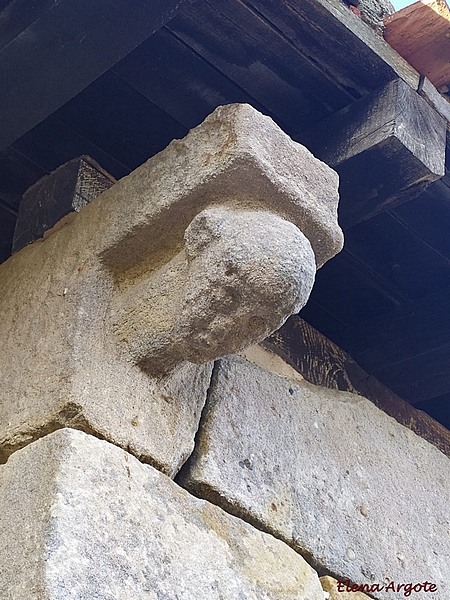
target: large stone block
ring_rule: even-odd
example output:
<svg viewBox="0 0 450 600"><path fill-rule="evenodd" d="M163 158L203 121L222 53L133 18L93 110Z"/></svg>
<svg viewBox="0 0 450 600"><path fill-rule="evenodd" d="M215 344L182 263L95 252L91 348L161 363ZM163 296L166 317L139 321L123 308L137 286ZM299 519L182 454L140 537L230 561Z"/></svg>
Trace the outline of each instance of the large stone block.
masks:
<svg viewBox="0 0 450 600"><path fill-rule="evenodd" d="M428 581L437 586L437 592L425 591L414 593L414 598L440 600L450 597L450 519L448 509L450 498L450 461L439 450L398 423L361 396L314 386L306 382L294 383L240 359L231 357L217 362L194 453L180 473L180 483L197 495L215 502L226 509L282 539L311 560L318 569L355 584L378 584L384 590L371 592L375 598L391 599L404 596L385 589L392 581L396 585Z"/></svg>
<svg viewBox="0 0 450 600"><path fill-rule="evenodd" d="M223 512L220 508L193 497L164 475L115 446L75 430L61 429L15 453L0 470L0 599L5 600L264 600L323 600L324 595L317 575L307 563L284 543Z"/></svg>
<svg viewBox="0 0 450 600"><path fill-rule="evenodd" d="M220 107L184 139L172 142L168 148L107 190L71 218L71 222L48 233L46 238L26 247L0 266L0 311L2 315L0 374L0 459L34 439L61 426L77 427L118 444L171 475L175 473L192 449L194 436L207 387L211 366L194 366L252 345L276 329L307 301L316 269L341 248L343 235L337 224L337 174L281 131L275 123L246 104Z"/></svg>

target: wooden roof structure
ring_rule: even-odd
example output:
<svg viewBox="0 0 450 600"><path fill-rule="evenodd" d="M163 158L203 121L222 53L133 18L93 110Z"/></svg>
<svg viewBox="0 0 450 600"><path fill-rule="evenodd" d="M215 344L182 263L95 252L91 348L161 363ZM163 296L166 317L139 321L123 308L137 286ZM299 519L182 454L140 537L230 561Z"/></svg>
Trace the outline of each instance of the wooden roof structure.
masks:
<svg viewBox="0 0 450 600"><path fill-rule="evenodd" d="M61 0L56 3L51 0L0 0L0 260L8 259L20 200L26 189L44 175L77 156L88 154L117 179L122 177L203 120L217 105L245 101L274 119L290 136L308 145L340 172L342 184L341 220L346 238L344 251L318 271L315 289L302 317L353 356L362 367L410 403L424 409L450 429L450 159L445 118L450 116L449 106L430 83L340 0ZM421 140L419 145L403 140L401 148L397 145L400 128ZM363 142L355 157L343 141ZM329 155L330 144L340 149Z"/></svg>

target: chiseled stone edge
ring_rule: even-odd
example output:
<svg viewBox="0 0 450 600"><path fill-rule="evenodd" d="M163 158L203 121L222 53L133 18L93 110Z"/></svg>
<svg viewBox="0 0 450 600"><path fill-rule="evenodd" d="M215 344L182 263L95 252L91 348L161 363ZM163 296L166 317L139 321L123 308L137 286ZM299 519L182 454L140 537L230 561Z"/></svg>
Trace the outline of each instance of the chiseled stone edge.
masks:
<svg viewBox="0 0 450 600"><path fill-rule="evenodd" d="M195 498L164 475L115 446L76 430L61 429L16 452L0 470L0 592L1 600L66 600L97 597L103 600L153 600L163 594L165 599L194 598L201 600L273 600L323 600L324 596L317 573L287 545L239 520L206 501Z"/></svg>
<svg viewBox="0 0 450 600"><path fill-rule="evenodd" d="M283 540L304 556L320 572L332 573L338 578L360 584L375 582L382 584L427 581L437 584L437 593L416 594L417 600L441 600L446 588L446 548L450 556L450 522L443 507L445 475L439 473L435 483L440 486L441 513L434 520L434 526L440 528L443 537L431 542L429 533L425 550L418 541L413 548L410 541L412 521L417 518L417 508L413 500L392 502L394 513L392 518L378 514L378 523L372 520L377 514L380 496L374 493L373 486L383 476L374 467L371 474L364 474L365 465L347 463L345 458L352 446L351 431L358 437L359 424L353 422L352 413L369 422L373 437L385 436L385 446L395 437L412 450L404 455L415 470L419 469L418 459L428 457L427 473L431 473L434 464L439 464L450 472L448 458L427 442L399 424L362 396L318 387L306 382L293 383L235 357L228 357L216 363L213 381L196 440L196 449L178 476L177 481L193 493L221 506L230 513ZM295 436L324 435L328 427L340 432L339 442L323 439L325 452L335 454L348 469L335 473L334 479L327 484L324 467L317 474L314 468L306 471L297 496L296 488L289 485L290 477L286 461L281 460L278 448L285 442L289 445L290 465L296 464ZM298 411L303 387L306 405L312 397L316 406L315 415L294 433L288 426L284 441L271 435L271 426L264 420L273 417L273 430L282 431L282 421L290 422L288 398ZM320 514L328 534L317 530L319 538L315 541L311 523L303 530L302 520L310 521L315 519ZM401 473L393 472L391 480L398 496L404 497L406 485ZM271 387L273 395L256 405L247 399L253 393L270 393ZM340 493L345 488L346 477L353 481L355 497L351 499ZM310 486L309 498L317 497L312 506L305 506L305 499L301 500L301 488ZM377 598L392 600L392 592L383 590L370 594ZM408 514L403 523L392 522L396 514L402 510ZM336 417L343 408L349 419L345 427ZM363 485L368 476L373 483L369 496ZM390 532L381 533L381 545L375 534L379 527ZM430 489L427 508L435 496ZM236 378L236 370L241 372L241 386ZM416 530L415 539L421 539L420 532ZM277 403L277 395L283 397L282 403ZM445 534L449 541L448 549L445 545ZM315 452L313 442L309 452ZM311 434L303 430L311 427ZM428 562L432 552L433 562Z"/></svg>

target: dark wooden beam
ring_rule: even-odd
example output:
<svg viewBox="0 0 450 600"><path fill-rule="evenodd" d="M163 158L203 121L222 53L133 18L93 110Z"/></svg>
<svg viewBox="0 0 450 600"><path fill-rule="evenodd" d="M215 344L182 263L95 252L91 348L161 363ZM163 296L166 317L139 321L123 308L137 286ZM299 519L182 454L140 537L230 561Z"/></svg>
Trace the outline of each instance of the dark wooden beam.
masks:
<svg viewBox="0 0 450 600"><path fill-rule="evenodd" d="M340 202L339 217L341 225L346 229L416 196L431 182L441 178L445 173L446 120L405 82L397 79L368 96L339 111L319 124L299 135L297 139L304 144L319 158L335 169L340 174Z"/></svg>
<svg viewBox="0 0 450 600"><path fill-rule="evenodd" d="M432 294L418 301L406 304L395 311L370 320L348 331L348 339L352 340L350 350L355 359L367 370L371 372L380 372L385 369L395 369L396 365L406 363L420 356L424 361L427 354L439 348L446 346L450 337L450 324L449 311L450 289L446 288L440 292ZM399 375L397 383L402 383Z"/></svg>
<svg viewBox="0 0 450 600"><path fill-rule="evenodd" d="M12 212L9 206L0 202L0 263L4 262L11 254L11 242L16 221L16 216Z"/></svg>
<svg viewBox="0 0 450 600"><path fill-rule="evenodd" d="M82 156L68 162L38 181L26 191L20 204L13 240L12 251L14 253L40 238L61 219L70 213L78 212L96 197L115 183L115 179L105 171L90 156Z"/></svg>
<svg viewBox="0 0 450 600"><path fill-rule="evenodd" d="M290 43L280 31L269 22L265 21L244 3L238 0L206 0L194 3L175 17L167 27L170 32L245 92L250 98L252 103L274 118L281 127L289 133L297 132L302 122L313 123L338 110L354 100L354 96Z"/></svg>
<svg viewBox="0 0 450 600"><path fill-rule="evenodd" d="M425 76L421 76L418 91L421 96L432 106L436 109L438 113L446 119L448 124L450 121L450 103L436 88Z"/></svg>
<svg viewBox="0 0 450 600"><path fill-rule="evenodd" d="M450 431L426 413L416 409L375 378L362 369L351 356L298 316L292 316L283 327L263 342L264 346L281 357L313 384L360 394L372 401L379 408L438 448L450 458Z"/></svg>
<svg viewBox="0 0 450 600"><path fill-rule="evenodd" d="M408 83L412 89L418 89L419 75L409 64L363 21L350 11L347 4L341 0L284 0L278 3L271 0L239 0L278 31L297 49L320 69L354 96L359 97L398 77ZM225 0L209 0L215 4L219 3L224 4Z"/></svg>
<svg viewBox="0 0 450 600"><path fill-rule="evenodd" d="M425 401L447 394L450 389L450 343L422 355L418 355L411 359L374 372L374 376L381 380L399 394L413 404Z"/></svg>
<svg viewBox="0 0 450 600"><path fill-rule="evenodd" d="M188 4L191 0L63 0L57 2L41 0L34 4L34 11L22 10L25 5L24 0L12 0L0 17L0 78L2 85L0 95L0 150L8 146L72 98L170 20L180 8Z"/></svg>
<svg viewBox="0 0 450 600"><path fill-rule="evenodd" d="M198 125L218 106L237 102L251 104L263 113L265 109L243 90L164 27L152 36L111 69L112 72L169 115L189 129Z"/></svg>

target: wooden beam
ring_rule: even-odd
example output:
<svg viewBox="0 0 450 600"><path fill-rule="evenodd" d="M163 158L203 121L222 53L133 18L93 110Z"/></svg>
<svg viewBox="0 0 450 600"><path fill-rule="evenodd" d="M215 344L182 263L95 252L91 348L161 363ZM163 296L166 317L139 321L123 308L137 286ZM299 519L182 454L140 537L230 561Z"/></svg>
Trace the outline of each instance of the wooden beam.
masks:
<svg viewBox="0 0 450 600"><path fill-rule="evenodd" d="M43 177L26 191L20 204L14 235L12 247L12 253L19 251L25 246L40 238L61 219L70 213L78 212L96 197L115 183L115 179L105 171L90 156L81 156L66 163L48 175Z"/></svg>
<svg viewBox="0 0 450 600"><path fill-rule="evenodd" d="M370 27L354 14L342 0L284 0L278 3L271 0L240 0L249 8L283 34L285 38L331 78L357 97L377 88L391 80L399 77L416 90L419 82L419 74ZM224 0L212 0L215 4Z"/></svg>
<svg viewBox="0 0 450 600"><path fill-rule="evenodd" d="M446 119L448 127L450 120L450 99L446 99L443 95L441 95L432 83L426 77L422 76L420 80L418 92L430 105L434 107L439 114Z"/></svg>
<svg viewBox="0 0 450 600"><path fill-rule="evenodd" d="M397 393L408 399L413 404L425 401L447 394L450 388L450 343L422 355L416 356L410 360L405 361L374 372L375 376L389 386Z"/></svg>
<svg viewBox="0 0 450 600"><path fill-rule="evenodd" d="M237 102L251 104L262 113L265 109L241 88L190 48L164 27L111 69L111 71L168 114L189 129L198 125L218 106Z"/></svg>
<svg viewBox="0 0 450 600"><path fill-rule="evenodd" d="M351 329L348 333L348 339L353 341L350 349L353 356L364 368L372 373L395 367L395 365L413 360L417 356L422 357L436 349L445 346L450 338L450 326L448 315L450 288L446 288L439 293L432 294L418 301L406 304L394 312L380 316Z"/></svg>
<svg viewBox="0 0 450 600"><path fill-rule="evenodd" d="M201 2L195 2L171 21L167 28L173 35L228 78L251 98L251 103L273 118L288 134L297 131L301 122L314 123L352 102L354 97L328 75L324 75L318 67L290 44L280 32L269 23L264 21L244 4L237 0L205 0Z"/></svg>
<svg viewBox="0 0 450 600"><path fill-rule="evenodd" d="M413 407L374 377L365 372L353 359L353 358L298 316L292 316L284 326L263 342L263 346L279 355L313 384L361 394L372 401L379 408L432 444L450 457L450 431L427 414Z"/></svg>
<svg viewBox="0 0 450 600"><path fill-rule="evenodd" d="M30 11L21 10L24 0L12 0L7 9L7 14L0 16L0 77L2 84L0 95L0 150L8 146L76 95L171 19L182 6L188 5L191 0L62 0L56 2L41 1L33 4L39 7L30 18ZM6 18L8 14L16 18Z"/></svg>
<svg viewBox="0 0 450 600"><path fill-rule="evenodd" d="M335 169L340 174L340 224L346 229L416 196L431 182L441 178L445 173L446 121L424 99L401 80L397 79L368 96L339 111L319 124L299 135L296 139L307 146L316 156Z"/></svg>

